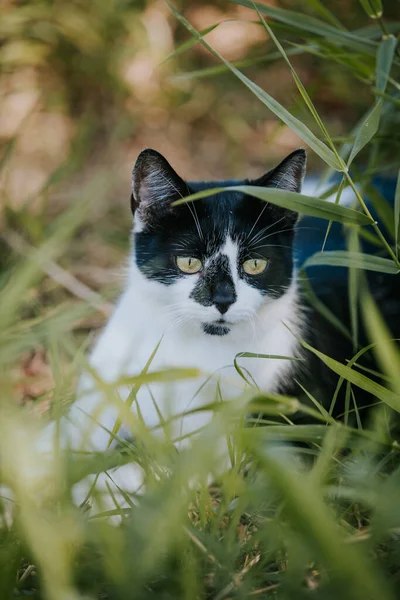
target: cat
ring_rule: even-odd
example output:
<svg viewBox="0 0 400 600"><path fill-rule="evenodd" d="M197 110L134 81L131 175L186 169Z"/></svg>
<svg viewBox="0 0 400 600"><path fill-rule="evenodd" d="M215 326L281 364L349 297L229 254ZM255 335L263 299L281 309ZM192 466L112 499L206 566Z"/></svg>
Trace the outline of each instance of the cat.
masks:
<svg viewBox="0 0 400 600"><path fill-rule="evenodd" d="M255 180L211 182L189 182L182 179L163 156L155 150L145 149L138 157L132 173L131 206L134 218L127 282L113 314L99 338L90 357L90 370L82 375L78 388L78 398L61 422L62 444L74 449L105 451L110 445L110 434L120 416L116 404L107 403L96 381L97 377L108 384L141 373L155 350L149 372L185 367L198 369L200 374L193 378L142 385L131 408L133 414L160 433L162 420L178 415L169 428L169 434L179 448L188 443L186 438L210 422L212 411L202 411L184 415L187 411L205 406L215 398L217 391L225 401L236 398L248 387L235 368L233 359L243 351L283 357L269 359L245 358L242 365L262 392L286 393L296 396L303 392L299 384L310 385L322 404L332 397L338 378L302 348L298 338L306 339L342 362L354 354L348 340L338 340L338 333L307 305L299 289L298 269L292 256L298 213L238 192L228 190L193 202L174 205L176 201L203 190L234 185L252 185L300 192L306 169L306 152L302 149L295 150L274 168ZM114 474L118 485L131 493L139 489L143 480L140 469L130 466L118 469ZM118 431L119 439L132 437L132 431L123 423ZM118 388L119 398L126 400L130 392L129 384ZM346 292L336 289L337 298L342 294L341 304L347 306ZM84 484L78 497L85 498L88 486Z"/></svg>

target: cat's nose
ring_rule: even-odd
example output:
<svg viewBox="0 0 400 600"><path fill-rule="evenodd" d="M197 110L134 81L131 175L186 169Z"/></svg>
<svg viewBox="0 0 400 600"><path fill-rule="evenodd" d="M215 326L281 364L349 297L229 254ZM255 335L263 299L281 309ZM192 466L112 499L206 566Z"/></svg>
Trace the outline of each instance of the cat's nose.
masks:
<svg viewBox="0 0 400 600"><path fill-rule="evenodd" d="M221 314L225 314L228 310L231 305L236 301L236 296L234 288L228 283L221 283L216 286L213 297L214 304L218 310Z"/></svg>

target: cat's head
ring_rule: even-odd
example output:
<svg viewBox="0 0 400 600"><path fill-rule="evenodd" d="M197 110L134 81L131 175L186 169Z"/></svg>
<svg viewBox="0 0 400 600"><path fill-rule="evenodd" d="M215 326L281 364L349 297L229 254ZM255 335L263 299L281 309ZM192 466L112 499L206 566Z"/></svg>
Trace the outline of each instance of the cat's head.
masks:
<svg viewBox="0 0 400 600"><path fill-rule="evenodd" d="M297 213L237 192L227 191L202 199L172 207L172 202L201 190L232 185L250 185L277 188L300 192L305 170L306 156L303 148L293 152L276 167L256 180L213 182L186 182L176 173L163 156L154 150L146 149L139 156L132 172L132 210L135 216L134 233L134 259L139 270L145 278L158 284L162 301L171 310L171 321L195 323L206 335L227 335L240 322L252 320L260 307L281 297L289 288L293 273L292 245Z"/></svg>

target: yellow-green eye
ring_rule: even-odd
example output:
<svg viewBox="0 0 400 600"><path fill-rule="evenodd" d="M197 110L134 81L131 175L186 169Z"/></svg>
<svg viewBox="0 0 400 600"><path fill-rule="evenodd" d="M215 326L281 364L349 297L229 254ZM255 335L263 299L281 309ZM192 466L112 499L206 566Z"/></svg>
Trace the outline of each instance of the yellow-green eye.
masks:
<svg viewBox="0 0 400 600"><path fill-rule="evenodd" d="M202 266L202 262L198 259L193 257L186 257L178 256L176 259L176 263L179 269L183 272L187 274L193 274L197 273L201 270Z"/></svg>
<svg viewBox="0 0 400 600"><path fill-rule="evenodd" d="M268 260L264 259L257 258L253 258L245 261L242 266L245 272L250 275L257 275L262 273L266 268L268 264Z"/></svg>

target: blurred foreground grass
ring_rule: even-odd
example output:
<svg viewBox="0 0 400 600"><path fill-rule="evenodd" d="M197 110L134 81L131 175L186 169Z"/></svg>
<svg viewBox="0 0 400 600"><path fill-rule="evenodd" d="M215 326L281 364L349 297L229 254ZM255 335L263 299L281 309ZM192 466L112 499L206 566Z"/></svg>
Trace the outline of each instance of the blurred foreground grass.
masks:
<svg viewBox="0 0 400 600"><path fill-rule="evenodd" d="M97 0L88 8L83 2L6 2L1 6L0 37L2 152L1 156L0 353L0 478L4 497L12 490L13 499L0 502L0 599L26 596L56 600L87 598L191 598L374 599L388 600L400 597L400 536L398 441L387 427L400 403L399 354L373 303L353 290L351 301L353 315L361 309L387 385L377 392L378 405L369 429L344 427L316 408L315 425L291 425L291 416L301 407L294 399L257 397L252 406L267 416L284 414L286 424L244 428L248 398L231 404L217 403L215 419L188 451L175 454L167 443L153 439L142 429L149 453L127 447L123 456L57 455L45 462L35 448L45 416L39 415L52 402L51 416L57 419L74 396L74 386L92 339L90 332L104 322L121 281L114 274L128 251L130 220L128 209L130 166L140 145L155 145L190 177L244 175L246 161L254 172L264 163L266 141L270 157L304 141L330 168L340 173L336 191L357 185L360 212L374 173L398 171L399 125L399 16L389 1L380 16L380 2L300 2L274 7L242 1L205 6L195 3L174 15L165 4ZM146 491L128 513L114 503L123 525L117 527L71 504L71 487L83 474L106 471L112 478L112 465L137 460L146 470ZM377 256L320 255L313 261L348 264L353 282L364 267L398 271L399 189L393 210L377 192L372 198L380 220L354 228L343 218L354 250L359 235L373 237ZM229 437L235 468L221 475L215 462L220 436ZM225 19L239 19L236 30L225 30L223 22L203 38L197 33ZM348 365L342 377L349 382L358 370ZM208 474L218 475L218 485L208 487ZM157 466L161 454L169 475Z"/></svg>

